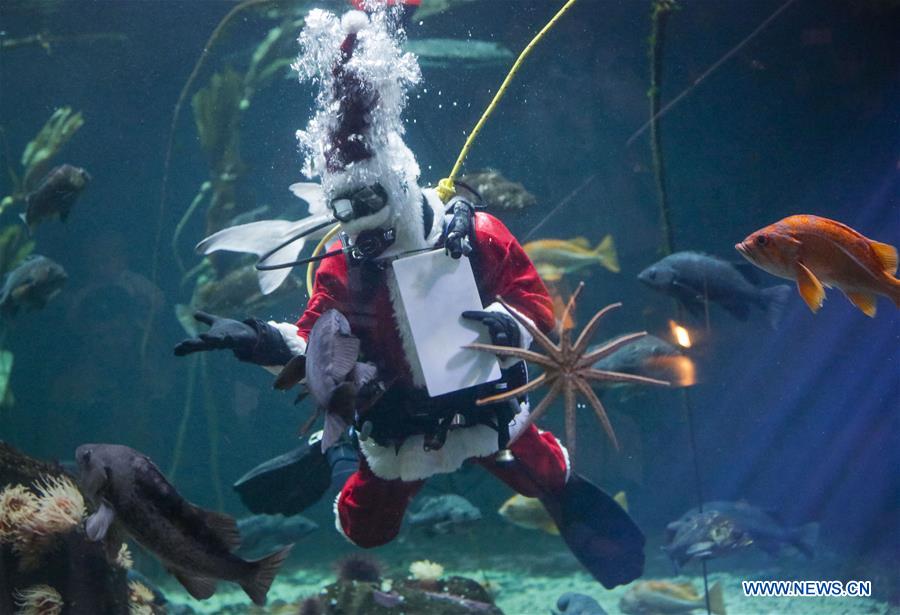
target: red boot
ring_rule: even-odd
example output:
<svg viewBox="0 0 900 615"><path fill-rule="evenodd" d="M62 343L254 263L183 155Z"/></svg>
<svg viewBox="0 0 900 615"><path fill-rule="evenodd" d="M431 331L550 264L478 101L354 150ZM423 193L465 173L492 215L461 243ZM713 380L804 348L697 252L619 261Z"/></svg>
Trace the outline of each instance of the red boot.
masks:
<svg viewBox="0 0 900 615"><path fill-rule="evenodd" d="M370 548L389 543L399 533L407 506L424 484L424 480L414 481L388 480L380 478L372 472L364 458L360 455L360 467L346 482L335 502L336 527L346 538L359 547Z"/></svg>

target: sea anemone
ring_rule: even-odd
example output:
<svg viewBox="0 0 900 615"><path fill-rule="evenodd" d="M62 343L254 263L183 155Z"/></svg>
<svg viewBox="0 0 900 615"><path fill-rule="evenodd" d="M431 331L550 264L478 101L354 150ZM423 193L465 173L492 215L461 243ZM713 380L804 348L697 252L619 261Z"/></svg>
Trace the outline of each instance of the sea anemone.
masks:
<svg viewBox="0 0 900 615"><path fill-rule="evenodd" d="M16 604L19 608L18 615L59 615L63 609L64 603L59 592L50 586L41 584L32 586L24 590L14 592L14 597Z"/></svg>
<svg viewBox="0 0 900 615"><path fill-rule="evenodd" d="M7 486L0 493L0 544L14 542L17 534L17 530L25 520L32 516L38 509L38 499L32 492L22 485Z"/></svg>
<svg viewBox="0 0 900 615"><path fill-rule="evenodd" d="M412 563L409 568L410 575L415 581L431 583L437 581L444 573L444 569L442 565L428 560L421 560Z"/></svg>
<svg viewBox="0 0 900 615"><path fill-rule="evenodd" d="M41 535L64 533L80 524L86 512L83 496L73 482L67 476L52 476L44 475L35 485L38 492L38 510L26 523L33 533Z"/></svg>
<svg viewBox="0 0 900 615"><path fill-rule="evenodd" d="M338 579L342 581L356 581L361 582L376 583L380 581L382 574L382 566L376 559L360 554L351 554L339 560L336 567Z"/></svg>
<svg viewBox="0 0 900 615"><path fill-rule="evenodd" d="M17 503L18 511L15 515L15 522L11 525L13 533L12 539L13 549L20 557L20 564L23 570L33 569L39 565L41 556L50 545L56 535L68 532L79 525L85 514L85 506L82 494L68 477L43 475L34 486L38 496L28 496L23 488L16 490L13 498Z"/></svg>
<svg viewBox="0 0 900 615"><path fill-rule="evenodd" d="M152 591L144 584L138 581L128 581L129 597L129 615L152 615L154 612L153 605L155 597Z"/></svg>
<svg viewBox="0 0 900 615"><path fill-rule="evenodd" d="M121 568L128 570L133 567L133 558L127 544L123 542L118 552L114 563Z"/></svg>

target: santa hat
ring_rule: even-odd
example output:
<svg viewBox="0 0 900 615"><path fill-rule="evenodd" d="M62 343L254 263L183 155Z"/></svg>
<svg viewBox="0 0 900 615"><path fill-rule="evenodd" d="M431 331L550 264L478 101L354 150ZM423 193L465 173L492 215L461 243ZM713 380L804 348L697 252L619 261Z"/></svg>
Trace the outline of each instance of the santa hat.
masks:
<svg viewBox="0 0 900 615"><path fill-rule="evenodd" d="M378 182L387 192L390 211L385 213L385 223L396 229L398 244L422 244L422 193L418 185L419 168L414 156L403 140L404 128L402 117L409 89L420 81L421 75L415 56L401 50L403 32L398 32L387 5L369 15L360 11L350 11L341 18L322 10L311 10L299 39L302 51L294 66L301 78L319 86L316 113L305 129L297 133L301 148L306 154L305 174L320 177L327 198L332 198ZM344 226L352 230L352 222Z"/></svg>

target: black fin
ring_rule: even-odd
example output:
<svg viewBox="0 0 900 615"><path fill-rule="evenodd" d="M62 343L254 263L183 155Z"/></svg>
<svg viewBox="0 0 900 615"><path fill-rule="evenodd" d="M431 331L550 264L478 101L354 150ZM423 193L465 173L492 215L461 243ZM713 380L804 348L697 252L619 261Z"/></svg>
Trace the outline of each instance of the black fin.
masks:
<svg viewBox="0 0 900 615"><path fill-rule="evenodd" d="M614 499L585 478L573 473L561 492L540 498L554 520L564 540L581 564L607 589L629 583L643 574L645 537L641 531L628 514Z"/></svg>
<svg viewBox="0 0 900 615"><path fill-rule="evenodd" d="M679 299L682 304L693 317L698 318L704 317L706 310L706 308L702 300L694 298L690 299L683 297L679 297Z"/></svg>
<svg viewBox="0 0 900 615"><path fill-rule="evenodd" d="M813 522L796 529L794 539L791 544L808 558L811 559L815 556L815 552L818 540L820 524Z"/></svg>
<svg viewBox="0 0 900 615"><path fill-rule="evenodd" d="M331 364L329 367L328 373L338 381L345 379L355 366L359 355L360 343L359 339L354 336L338 334L333 337L330 341L332 351L331 356Z"/></svg>
<svg viewBox="0 0 900 615"><path fill-rule="evenodd" d="M755 265L745 260L739 261L730 261L730 263L747 281L756 286L759 286L762 282L759 268Z"/></svg>
<svg viewBox="0 0 900 615"><path fill-rule="evenodd" d="M206 577L192 576L185 572L178 570L170 570L175 577L192 597L198 600L203 600L209 598L215 593L217 583L216 579Z"/></svg>
<svg viewBox="0 0 900 615"><path fill-rule="evenodd" d="M312 446L306 440L299 448L260 464L238 480L233 487L238 493L243 504L251 511L258 514L283 514L287 516L301 512L320 499L331 483L331 469L317 440Z"/></svg>
<svg viewBox="0 0 900 615"><path fill-rule="evenodd" d="M723 304L723 307L733 316L740 321L744 321L748 320L750 313L750 308L747 303L737 302L738 303Z"/></svg>
<svg viewBox="0 0 900 615"><path fill-rule="evenodd" d="M259 606L263 606L266 601L266 595L279 569L283 562L289 555L294 545L290 544L282 549L261 559L254 562L254 572L251 578L240 583L241 586L254 603Z"/></svg>
<svg viewBox="0 0 900 615"><path fill-rule="evenodd" d="M274 389L285 390L289 389L305 377L306 365L306 359L305 355L299 355L294 357L286 364L277 377L273 384Z"/></svg>
<svg viewBox="0 0 900 615"><path fill-rule="evenodd" d="M210 530L219 538L228 545L230 551L236 548L241 544L241 539L237 524L235 519L227 514L211 511L203 510L206 522Z"/></svg>

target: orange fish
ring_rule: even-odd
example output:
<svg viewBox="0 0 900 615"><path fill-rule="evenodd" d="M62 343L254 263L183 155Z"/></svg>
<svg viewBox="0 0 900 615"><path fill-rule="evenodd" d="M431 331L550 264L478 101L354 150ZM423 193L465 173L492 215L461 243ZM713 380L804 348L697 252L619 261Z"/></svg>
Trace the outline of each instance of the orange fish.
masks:
<svg viewBox="0 0 900 615"><path fill-rule="evenodd" d="M900 308L900 280L894 277L898 266L898 250L892 246L869 239L840 222L812 215L793 215L755 232L734 247L748 260L771 274L796 281L801 296L814 313L820 308L825 297L824 286L840 288L851 302L868 316L874 317L876 312L876 295L886 296Z"/></svg>

